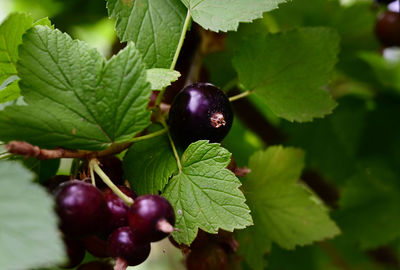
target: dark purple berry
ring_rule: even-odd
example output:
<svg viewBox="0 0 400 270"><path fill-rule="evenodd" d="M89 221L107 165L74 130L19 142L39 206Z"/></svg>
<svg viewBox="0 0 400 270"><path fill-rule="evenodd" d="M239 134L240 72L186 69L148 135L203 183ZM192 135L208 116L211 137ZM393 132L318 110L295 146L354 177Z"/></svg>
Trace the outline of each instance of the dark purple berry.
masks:
<svg viewBox="0 0 400 270"><path fill-rule="evenodd" d="M111 189L107 188L103 192L106 203L107 210L107 214L106 231L110 233L119 227L128 226L128 222L127 218L129 207L125 204L123 200L116 195ZM133 199L136 199L137 195L130 189L124 186L117 186L124 194Z"/></svg>
<svg viewBox="0 0 400 270"><path fill-rule="evenodd" d="M84 245L87 251L93 255L98 258L103 258L110 257L107 246L107 241L100 238L99 236L95 235L90 235L92 236L85 237L83 240Z"/></svg>
<svg viewBox="0 0 400 270"><path fill-rule="evenodd" d="M228 264L228 256L224 249L217 244L214 243L207 245L197 249L192 249L188 255L186 259L186 266L188 270L208 270L212 269L225 270L229 269Z"/></svg>
<svg viewBox="0 0 400 270"><path fill-rule="evenodd" d="M387 5L395 1L396 0L375 0L376 3L383 5Z"/></svg>
<svg viewBox="0 0 400 270"><path fill-rule="evenodd" d="M378 16L375 28L375 32L377 37L382 45L389 47L394 46L400 46L400 14L396 12L386 11Z"/></svg>
<svg viewBox="0 0 400 270"><path fill-rule="evenodd" d="M153 242L158 241L168 236L173 231L173 227L175 223L175 217L174 210L170 203L163 197L156 195L144 195L137 198L129 210L128 217L129 224L135 233L140 237L141 241L147 242Z"/></svg>
<svg viewBox="0 0 400 270"><path fill-rule="evenodd" d="M103 194L97 188L90 184L83 182L84 181L73 180L61 184L56 191L56 200L57 212L61 220L61 228L66 234L81 235L97 232L105 221L106 206Z"/></svg>
<svg viewBox="0 0 400 270"><path fill-rule="evenodd" d="M113 266L108 263L99 261L91 261L93 262L86 263L80 266L77 270L113 270Z"/></svg>
<svg viewBox="0 0 400 270"><path fill-rule="evenodd" d="M220 89L209 83L197 83L188 86L178 93L173 102L169 114L169 120L170 130L174 138L180 145L185 147L198 140L208 140L211 142L220 142L228 133L232 125L233 119L233 111L229 99Z"/></svg>
<svg viewBox="0 0 400 270"><path fill-rule="evenodd" d="M149 243L143 243L138 240L135 233L131 229L130 227L121 227L113 232L110 236L108 240L108 245L109 251L112 256L116 258L121 258L125 260L129 266L133 266L138 265L145 261L148 257L150 253L151 248Z"/></svg>
<svg viewBox="0 0 400 270"><path fill-rule="evenodd" d="M73 239L67 238L65 238L64 241L65 244L68 257L68 262L63 265L59 266L62 268L73 268L77 266L83 261L85 254L85 249L81 242L78 241Z"/></svg>

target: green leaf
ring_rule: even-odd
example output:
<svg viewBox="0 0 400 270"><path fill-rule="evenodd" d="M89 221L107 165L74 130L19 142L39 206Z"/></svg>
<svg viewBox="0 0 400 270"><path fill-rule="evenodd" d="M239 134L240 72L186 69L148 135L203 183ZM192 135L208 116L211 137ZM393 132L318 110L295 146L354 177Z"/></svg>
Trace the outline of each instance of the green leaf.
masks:
<svg viewBox="0 0 400 270"><path fill-rule="evenodd" d="M43 26L36 26L27 32L24 37L24 41L20 48L20 59L18 63L18 74L21 78L20 85L24 99L28 106L9 106L0 113L0 126L1 132L0 139L4 141L15 140L23 140L39 146L52 148L57 147L76 148L92 150L105 148L113 143L119 143L130 139L150 124L150 111L146 110L151 92L150 86L146 79L146 71L139 54L132 43L109 61L105 61L103 57L94 49L89 48L87 44L79 41L74 41L67 35Z"/></svg>
<svg viewBox="0 0 400 270"><path fill-rule="evenodd" d="M147 140L135 143L130 147L124 158L123 164L125 176L128 179L131 186L139 195L147 194L158 194L158 192L163 190L168 181L174 172L177 171L177 165L167 135L163 135Z"/></svg>
<svg viewBox="0 0 400 270"><path fill-rule="evenodd" d="M17 74L16 68L16 64L18 59L18 47L22 42L22 37L26 30L32 27L33 20L31 16L21 13L13 13L7 17L5 21L0 25L0 84L10 77Z"/></svg>
<svg viewBox="0 0 400 270"><path fill-rule="evenodd" d="M255 226L238 234L244 234L239 238L248 240L250 244L255 239L264 239L258 242L259 246L255 248L248 244L242 242L240 252L250 259L254 259L254 254L248 252L258 250L259 266L264 255L269 249L272 240L285 249L293 249L297 246L301 246L336 236L340 231L333 221L328 217L327 210L319 199L307 188L297 181L304 166L304 156L301 150L277 146L269 148L265 151L255 153L250 159L249 164L251 171L244 183L244 188L253 217Z"/></svg>
<svg viewBox="0 0 400 270"><path fill-rule="evenodd" d="M241 183L233 173L226 168L230 161L231 154L225 149L218 144L209 144L208 141L197 141L189 146L184 153L181 159L182 171L171 179L168 184L163 195L170 201L175 210L177 219L175 226L180 230L172 234L174 238L178 243L190 244L195 238L199 228L210 233L217 233L218 229L230 231L243 228L252 225L252 220L248 206L245 203L245 198L243 194L239 189Z"/></svg>
<svg viewBox="0 0 400 270"><path fill-rule="evenodd" d="M365 133L366 120L367 114L365 100L354 97L346 97L338 100L339 104L334 113L323 119L318 119L310 123L295 123L283 122L282 129L288 136L287 144L302 148L307 154L307 158L306 163L309 169L318 171L325 178L335 183L342 183L351 176L353 175L356 168L356 163L358 159L357 152L363 140L364 133L371 139L371 132ZM376 145L376 143L369 142L369 144Z"/></svg>
<svg viewBox="0 0 400 270"><path fill-rule="evenodd" d="M386 59L380 54L373 52L366 52L360 54L360 58L366 62L372 69L375 75L381 84L387 87L393 88L400 92L400 61L395 61Z"/></svg>
<svg viewBox="0 0 400 270"><path fill-rule="evenodd" d="M14 81L6 86L6 87L2 89L0 87L0 103L4 103L17 99L20 95L20 91L17 80Z"/></svg>
<svg viewBox="0 0 400 270"><path fill-rule="evenodd" d="M182 75L177 71L166 69L154 68L152 69L147 70L147 78L148 82L150 82L152 91L153 90L160 90L168 86L173 82L177 80Z"/></svg>
<svg viewBox="0 0 400 270"><path fill-rule="evenodd" d="M0 161L0 237L1 241L0 248L0 268L10 270L30 269L40 267L44 267L62 263L65 257L61 235L57 228L57 221L56 216L53 210L54 204L50 195L37 185L31 182L32 175L18 163Z"/></svg>
<svg viewBox="0 0 400 270"><path fill-rule="evenodd" d="M381 161L377 160L370 160L359 163L360 167L357 173L347 181L347 185L344 187L340 201L340 210L337 214L337 218L339 225L343 228L344 236L356 240L360 245L362 249L368 249L377 248L399 238L400 238L400 233L399 229L400 225L400 192L399 175L395 173Z"/></svg>
<svg viewBox="0 0 400 270"><path fill-rule="evenodd" d="M121 41L133 41L142 55L147 68L170 68L175 51L176 51L185 20L186 12L185 8L179 0L108 0L107 5L109 16L116 19L116 30Z"/></svg>
<svg viewBox="0 0 400 270"><path fill-rule="evenodd" d="M236 31L240 22L249 22L262 17L263 13L278 8L278 4L286 2L286 0L245 0L247 1L239 0L181 0L190 11L193 20L204 28L217 32L220 31Z"/></svg>
<svg viewBox="0 0 400 270"><path fill-rule="evenodd" d="M282 33L252 36L241 42L232 62L238 72L239 80L246 90L254 91L276 115L290 121L310 121L314 118L330 114L336 105L327 90L321 88L328 83L333 68L337 60L339 38L335 31L325 28L303 28Z"/></svg>
<svg viewBox="0 0 400 270"><path fill-rule="evenodd" d="M0 26L0 86L11 77L17 75L16 65L18 58L18 47L22 42L22 37L26 30L32 27L33 19L31 16L23 13L11 13ZM4 103L16 99L19 95L20 92L17 81L8 85L3 89L0 90L0 103Z"/></svg>

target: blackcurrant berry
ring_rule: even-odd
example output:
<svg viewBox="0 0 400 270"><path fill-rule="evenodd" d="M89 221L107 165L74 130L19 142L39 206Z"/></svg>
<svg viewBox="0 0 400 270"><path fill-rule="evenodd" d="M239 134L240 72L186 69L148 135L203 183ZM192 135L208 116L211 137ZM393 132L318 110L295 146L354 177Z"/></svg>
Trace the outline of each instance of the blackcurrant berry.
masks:
<svg viewBox="0 0 400 270"><path fill-rule="evenodd" d="M208 140L211 142L220 142L228 133L232 125L233 119L233 111L229 99L220 89L209 83L198 83L187 86L178 93L173 102L169 114L169 120L170 130L173 136L174 140L184 147L188 146L189 144L198 140Z"/></svg>
<svg viewBox="0 0 400 270"><path fill-rule="evenodd" d="M387 5L395 1L396 0L375 0L376 3L383 5Z"/></svg>
<svg viewBox="0 0 400 270"><path fill-rule="evenodd" d="M93 255L98 258L103 258L110 257L107 246L107 241L103 239L96 235L92 235L85 237L83 240L84 245L87 251Z"/></svg>
<svg viewBox="0 0 400 270"><path fill-rule="evenodd" d="M81 265L77 270L113 270L113 266L105 262L97 261L91 261L93 262L86 263Z"/></svg>
<svg viewBox="0 0 400 270"><path fill-rule="evenodd" d="M90 184L84 182L82 181L75 180L62 183L55 192L56 200L57 212L61 220L61 228L66 234L81 235L95 232L101 228L105 220L106 206L103 195L97 188Z"/></svg>
<svg viewBox="0 0 400 270"><path fill-rule="evenodd" d="M147 242L153 242L158 241L168 236L173 231L173 227L175 223L175 216L173 208L169 202L163 197L156 195L144 195L137 198L129 210L128 217L129 224L135 233L140 237L141 241Z"/></svg>
<svg viewBox="0 0 400 270"><path fill-rule="evenodd" d="M375 32L377 37L382 45L389 47L394 46L400 46L400 14L396 12L386 11L378 16L375 28Z"/></svg>
<svg viewBox="0 0 400 270"><path fill-rule="evenodd" d="M68 257L68 261L66 264L59 266L62 268L73 268L80 264L83 260L85 255L85 249L81 242L78 241L74 239L69 238L65 238L64 241L65 244Z"/></svg>
<svg viewBox="0 0 400 270"><path fill-rule="evenodd" d="M106 232L110 233L119 227L128 226L128 222L127 217L129 207L125 204L123 200L116 195L111 189L107 188L103 192L106 203L107 213ZM124 186L117 186L124 194L133 199L136 199L137 195L130 189Z"/></svg>
<svg viewBox="0 0 400 270"><path fill-rule="evenodd" d="M114 231L110 236L108 240L108 245L109 251L112 256L116 258L121 258L125 260L129 266L133 266L138 265L145 261L148 257L150 253L150 243L143 243L138 240L135 233L131 229L130 227L121 227Z"/></svg>
<svg viewBox="0 0 400 270"><path fill-rule="evenodd" d="M192 249L188 255L186 259L186 266L188 270L208 270L212 269L225 270L229 269L228 264L228 256L224 249L217 244L213 243L210 244L197 249Z"/></svg>

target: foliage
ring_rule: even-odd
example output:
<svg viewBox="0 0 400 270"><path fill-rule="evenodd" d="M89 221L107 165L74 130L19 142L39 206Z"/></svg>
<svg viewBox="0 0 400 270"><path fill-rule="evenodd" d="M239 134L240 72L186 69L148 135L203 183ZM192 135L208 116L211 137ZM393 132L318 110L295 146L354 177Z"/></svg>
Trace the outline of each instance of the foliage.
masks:
<svg viewBox="0 0 400 270"><path fill-rule="evenodd" d="M85 177L90 170L82 169L82 160L107 154L116 155L123 160L124 177L138 194L159 194L170 201L175 210L176 222L172 236L184 251L198 247L203 234L224 247L226 259L238 269L394 269L400 265L400 185L400 129L398 123L400 112L400 53L395 47L381 53L373 31L376 16L383 8L364 0L345 5L338 0L107 0L106 4L88 1L79 12L80 1L75 0L68 4L55 0L46 3L55 10L42 9L54 17L41 19L19 12L11 13L0 26L0 269L19 269L54 268L66 259L52 199L42 188L48 178L67 169L73 177ZM200 140L183 149L176 146L168 126L168 109L173 97L183 86L198 78L214 83L233 97L235 120L230 133L221 144ZM76 24L91 23L104 18L106 11L115 24L113 56L109 59L83 41L78 40L58 29L72 31ZM7 152L6 144L17 140L33 144L31 151L19 152L29 158L24 159ZM37 160L52 151L74 158L72 166L65 168L65 159ZM78 12L86 15L70 21L65 19ZM21 0L19 5L27 11L30 3ZM220 235L233 231L228 240Z"/></svg>

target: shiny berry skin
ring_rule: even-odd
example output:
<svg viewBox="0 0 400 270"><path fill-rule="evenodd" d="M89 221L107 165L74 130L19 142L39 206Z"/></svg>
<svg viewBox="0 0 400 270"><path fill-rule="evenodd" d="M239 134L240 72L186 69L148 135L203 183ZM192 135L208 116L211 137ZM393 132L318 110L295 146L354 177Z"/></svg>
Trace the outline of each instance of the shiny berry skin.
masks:
<svg viewBox="0 0 400 270"><path fill-rule="evenodd" d="M153 242L158 241L168 236L171 231L167 232L163 229L163 225L169 225L171 228L175 223L175 215L174 210L170 203L163 197L156 195L144 195L137 198L129 210L128 217L129 224L133 231L137 234L141 241L146 242Z"/></svg>
<svg viewBox="0 0 400 270"><path fill-rule="evenodd" d="M381 44L388 47L395 46L400 46L400 14L396 12L386 11L378 16L375 28L375 33Z"/></svg>
<svg viewBox="0 0 400 270"><path fill-rule="evenodd" d="M93 262L86 263L81 265L77 270L112 270L115 268L109 264L105 262L97 261L91 261Z"/></svg>
<svg viewBox="0 0 400 270"><path fill-rule="evenodd" d="M232 125L233 119L233 111L229 100L223 91L211 84L207 83L198 83L187 86L178 93L173 102L169 114L169 120L170 130L175 141L181 146L186 147L191 143L200 140L208 140L211 142L220 142L228 133Z"/></svg>
<svg viewBox="0 0 400 270"><path fill-rule="evenodd" d="M116 258L121 258L125 260L129 266L133 266L138 265L145 261L148 257L150 253L150 243L142 243L137 240L136 234L132 231L130 227L121 227L114 231L109 237L108 241L108 245L109 251L112 256Z"/></svg>
<svg viewBox="0 0 400 270"><path fill-rule="evenodd" d="M124 203L122 199L117 196L111 189L108 188L103 191L103 193L106 203L107 213L106 230L109 234L117 228L125 226L128 226L128 222L127 218L129 207ZM136 199L137 195L130 189L124 186L117 186L124 194L133 199Z"/></svg>
<svg viewBox="0 0 400 270"><path fill-rule="evenodd" d="M107 241L103 239L96 235L92 235L84 238L83 241L85 247L87 251L93 255L98 258L105 258L110 257L107 246Z"/></svg>
<svg viewBox="0 0 400 270"><path fill-rule="evenodd" d="M105 220L106 206L103 194L97 188L90 184L84 182L82 181L75 180L71 181L65 182L59 186L55 192L55 196L57 212L61 220L61 228L66 234L73 235L84 235L98 231L102 226Z"/></svg>

